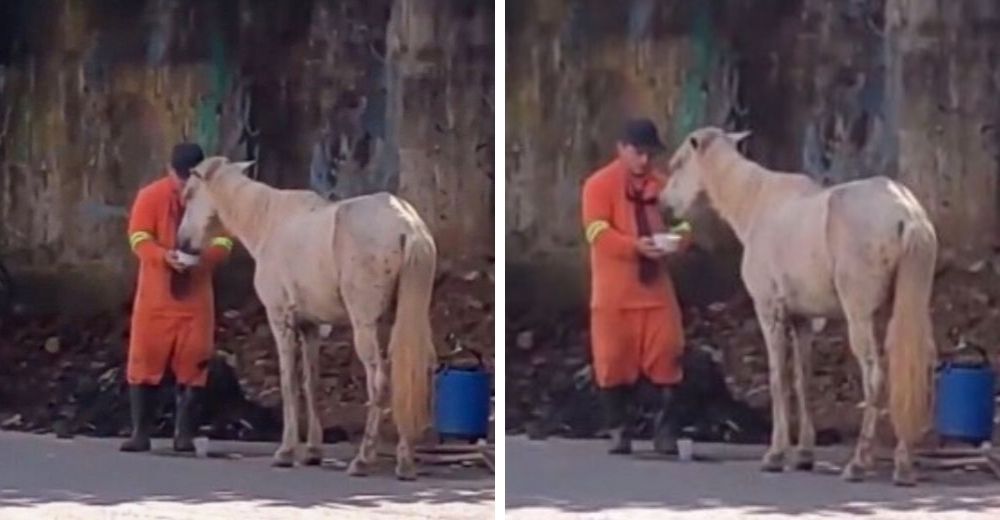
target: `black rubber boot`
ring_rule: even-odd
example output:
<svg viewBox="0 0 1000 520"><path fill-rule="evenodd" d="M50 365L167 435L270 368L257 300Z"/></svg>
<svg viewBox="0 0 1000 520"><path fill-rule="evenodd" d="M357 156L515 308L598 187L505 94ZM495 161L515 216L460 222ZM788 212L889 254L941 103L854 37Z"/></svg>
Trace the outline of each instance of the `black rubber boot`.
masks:
<svg viewBox="0 0 1000 520"><path fill-rule="evenodd" d="M151 447L150 434L156 387L144 385L129 385L129 392L132 428L132 436L119 447L121 452L143 452L150 451Z"/></svg>
<svg viewBox="0 0 1000 520"><path fill-rule="evenodd" d="M175 429L173 444L173 449L177 452L195 452L195 447L193 442L196 426L196 422L197 388L183 385L177 385L176 394Z"/></svg>
<svg viewBox="0 0 1000 520"><path fill-rule="evenodd" d="M661 400L661 406L656 418L653 442L655 452L666 455L673 455L678 453L678 446L677 439L680 433L681 415L677 405L676 390L668 385L660 390Z"/></svg>
<svg viewBox="0 0 1000 520"><path fill-rule="evenodd" d="M611 388L601 389L602 402L605 416L612 438L611 444L608 453L617 455L628 454L632 453L631 436L628 422L629 416L628 412L630 404L629 400L630 394L628 387L615 387Z"/></svg>

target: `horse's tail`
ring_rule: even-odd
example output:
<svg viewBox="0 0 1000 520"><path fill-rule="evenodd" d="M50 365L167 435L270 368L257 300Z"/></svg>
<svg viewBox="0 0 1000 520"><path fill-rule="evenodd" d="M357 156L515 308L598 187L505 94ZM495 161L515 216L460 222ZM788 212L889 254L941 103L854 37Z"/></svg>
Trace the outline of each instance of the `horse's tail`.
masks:
<svg viewBox="0 0 1000 520"><path fill-rule="evenodd" d="M430 306L436 267L436 246L428 234L414 233L406 236L404 240L404 258L398 281L397 308L389 344L391 367L391 403L394 420L401 437L405 439L414 439L423 433L430 421L431 374L435 360L435 355L430 322Z"/></svg>
<svg viewBox="0 0 1000 520"><path fill-rule="evenodd" d="M937 241L933 228L922 222L908 222L902 229L902 253L897 267L893 308L887 331L886 343L889 371L889 402L890 414L898 439L911 444L919 441L929 423L932 384L932 364L936 356L930 313L930 301L935 270Z"/></svg>

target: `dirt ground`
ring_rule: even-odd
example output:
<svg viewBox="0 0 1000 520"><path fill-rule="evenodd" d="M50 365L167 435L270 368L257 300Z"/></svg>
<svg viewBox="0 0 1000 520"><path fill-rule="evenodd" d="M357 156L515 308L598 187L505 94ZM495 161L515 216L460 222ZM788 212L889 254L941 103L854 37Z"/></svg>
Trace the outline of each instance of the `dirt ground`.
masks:
<svg viewBox="0 0 1000 520"><path fill-rule="evenodd" d="M126 434L129 425L123 366L127 350L130 308L127 303L114 315L102 315L83 321L64 321L59 315L16 317L0 320L0 428L45 433L57 428L68 428L70 433L104 436ZM494 286L492 257L440 266L432 306L432 321L441 362L448 362L447 354L461 347L481 354L487 369L493 370L494 336ZM219 310L216 339L217 354L233 369L244 396L271 417L280 417L280 394L277 356L262 307L254 297L239 305ZM349 327L339 327L321 347L321 413L325 428L336 428L351 436L363 430L366 395L363 369L355 354Z"/></svg>

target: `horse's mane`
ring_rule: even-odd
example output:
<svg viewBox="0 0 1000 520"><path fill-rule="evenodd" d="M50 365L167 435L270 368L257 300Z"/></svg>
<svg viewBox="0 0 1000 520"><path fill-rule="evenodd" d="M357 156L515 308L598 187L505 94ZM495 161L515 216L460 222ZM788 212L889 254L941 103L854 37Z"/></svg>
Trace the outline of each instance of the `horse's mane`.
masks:
<svg viewBox="0 0 1000 520"><path fill-rule="evenodd" d="M208 187L212 194L222 225L236 235L248 248L253 249L272 226L298 213L333 204L317 194L307 190L280 190L245 176L240 165L228 163L221 166L208 181Z"/></svg>
<svg viewBox="0 0 1000 520"><path fill-rule="evenodd" d="M758 210L769 207L790 197L799 196L821 190L821 186L804 174L773 171L746 157L729 141L717 138L703 152L702 160L705 167L704 184L711 203L724 219L730 222L739 235L750 224Z"/></svg>

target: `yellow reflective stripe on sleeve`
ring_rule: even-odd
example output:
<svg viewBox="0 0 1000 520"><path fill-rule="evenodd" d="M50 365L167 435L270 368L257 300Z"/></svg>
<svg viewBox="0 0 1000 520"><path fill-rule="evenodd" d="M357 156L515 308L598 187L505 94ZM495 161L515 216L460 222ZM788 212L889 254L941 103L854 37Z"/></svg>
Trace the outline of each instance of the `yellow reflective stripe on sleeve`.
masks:
<svg viewBox="0 0 1000 520"><path fill-rule="evenodd" d="M211 245L216 246L222 247L226 249L231 251L235 243L231 239L224 237L216 237L211 241Z"/></svg>
<svg viewBox="0 0 1000 520"><path fill-rule="evenodd" d="M129 236L129 240L130 244L130 248L134 250L138 244L146 240L152 240L153 236L151 233L143 231L138 231Z"/></svg>
<svg viewBox="0 0 1000 520"><path fill-rule="evenodd" d="M599 234L605 230L610 228L610 224L606 221L602 220L598 220L590 223L586 228L585 235L588 243L593 243Z"/></svg>
<svg viewBox="0 0 1000 520"><path fill-rule="evenodd" d="M672 227L671 231L675 233L679 233L692 232L692 227L687 221L683 221L678 224Z"/></svg>

